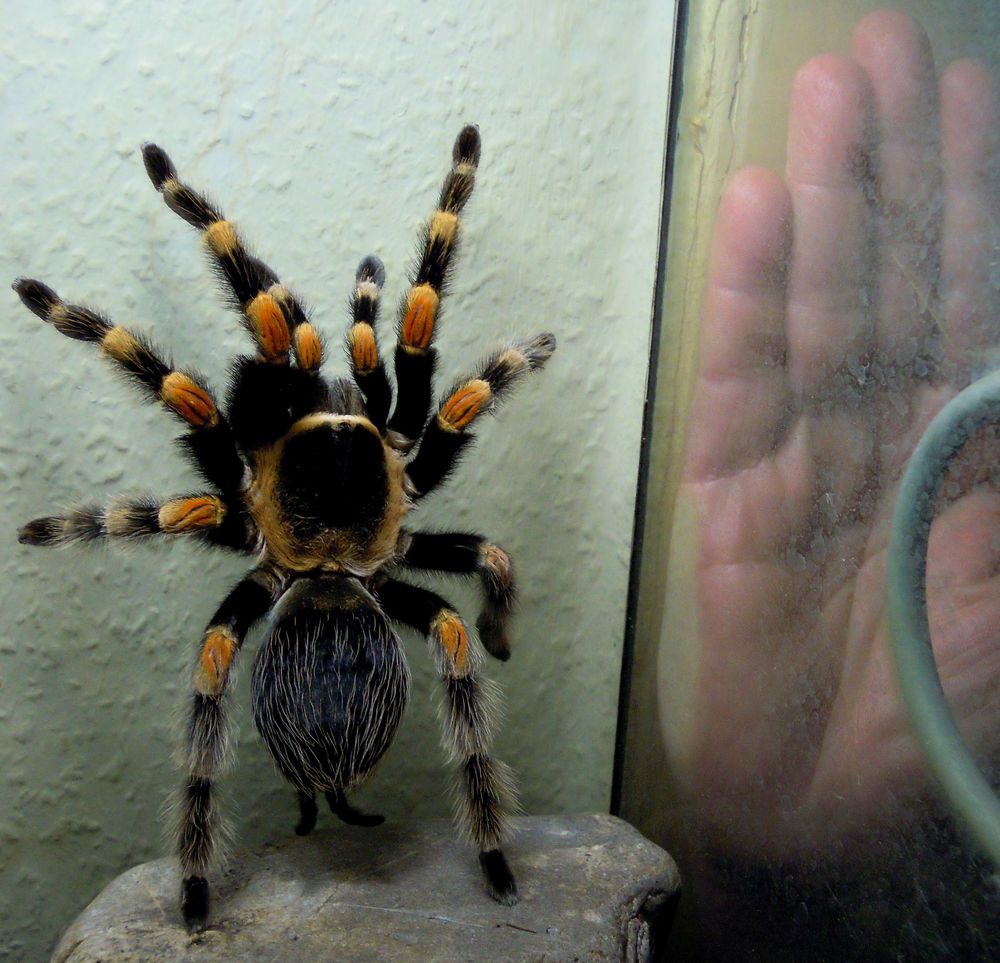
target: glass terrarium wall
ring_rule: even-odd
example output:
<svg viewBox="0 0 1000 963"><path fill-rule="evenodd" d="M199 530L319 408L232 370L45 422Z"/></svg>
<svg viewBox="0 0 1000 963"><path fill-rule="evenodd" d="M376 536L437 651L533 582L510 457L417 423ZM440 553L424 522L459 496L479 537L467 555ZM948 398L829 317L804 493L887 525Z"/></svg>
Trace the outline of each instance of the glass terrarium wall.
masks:
<svg viewBox="0 0 1000 963"><path fill-rule="evenodd" d="M374 250L388 266L381 340L388 349L420 226L433 209L455 135L466 121L480 124L484 148L458 270L441 319L439 385L450 384L504 339L551 329L560 345L548 368L517 391L439 496L411 518L416 527L484 532L508 549L517 564L521 599L512 661L484 669L504 686L507 708L497 753L516 770L528 812L604 811L608 798L655 267L673 18L672 3L375 4L220 5L42 1L9 6L3 33L1 182L4 274L40 277L67 298L102 309L115 321L145 331L179 363L197 367L221 390L227 359L249 348L236 316L223 307L194 233L163 205L142 169L139 146L152 139L169 151L185 179L204 189L305 302L328 341L329 367L341 373L347 299L359 258ZM71 917L119 870L164 853L162 808L180 778L172 766L196 648L208 618L248 563L181 543L49 552L15 545L13 532L28 519L76 504L144 490L163 496L199 490L199 482L172 445L176 424L120 381L89 345L68 341L26 311L10 293L2 333L4 463L0 750L3 774L0 956L39 959ZM404 638L414 676L410 709L399 738L358 805L396 816L449 814L451 774L438 747L437 681L422 639ZM295 821L294 800L257 741L248 712L248 677L257 636L250 638L231 707L237 726L237 767L222 785L241 846L287 836ZM433 584L475 622L477 593L454 579Z"/></svg>
<svg viewBox="0 0 1000 963"><path fill-rule="evenodd" d="M890 515L899 475L921 431L945 400L997 362L1000 322L1000 8L991 0L905 2L889 13L868 2L725 2L687 4L673 150L658 364L620 801L623 814L680 856L687 886L684 953L724 959L987 959L1000 953L996 886L931 781L901 706L891 662L882 596ZM968 447L946 487L931 538L928 587L935 654L952 710L987 772L995 773L1000 683L999 534L995 434Z"/></svg>

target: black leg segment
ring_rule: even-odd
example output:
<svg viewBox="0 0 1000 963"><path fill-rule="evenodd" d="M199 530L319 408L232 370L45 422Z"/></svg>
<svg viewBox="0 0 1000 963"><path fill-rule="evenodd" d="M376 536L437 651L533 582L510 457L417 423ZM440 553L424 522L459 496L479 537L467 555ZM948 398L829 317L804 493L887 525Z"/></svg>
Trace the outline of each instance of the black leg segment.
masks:
<svg viewBox="0 0 1000 963"><path fill-rule="evenodd" d="M325 795L332 813L345 823L356 826L365 827L373 827L382 824L385 820L385 816L380 814L369 814L358 810L350 805L343 791L339 789L326 791Z"/></svg>
<svg viewBox="0 0 1000 963"><path fill-rule="evenodd" d="M295 828L295 833L300 836L308 835L315 828L318 812L314 794L298 790L297 795L300 811L300 819Z"/></svg>
<svg viewBox="0 0 1000 963"><path fill-rule="evenodd" d="M507 624L516 602L513 567L510 557L504 550L477 534L412 532L401 560L402 564L415 568L479 576L484 594L484 607L476 623L480 640L489 653L502 661L506 661L510 655Z"/></svg>
<svg viewBox="0 0 1000 963"><path fill-rule="evenodd" d="M518 900L518 894L515 880L502 851L497 849L481 852L479 857L480 864L486 878L491 896L499 903L509 906L516 904Z"/></svg>

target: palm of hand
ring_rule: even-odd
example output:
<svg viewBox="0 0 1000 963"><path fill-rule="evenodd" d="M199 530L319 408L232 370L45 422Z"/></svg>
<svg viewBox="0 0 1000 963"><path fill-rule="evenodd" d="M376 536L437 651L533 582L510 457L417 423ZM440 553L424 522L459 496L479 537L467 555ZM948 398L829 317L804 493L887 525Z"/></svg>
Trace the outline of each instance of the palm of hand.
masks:
<svg viewBox="0 0 1000 963"><path fill-rule="evenodd" d="M988 172L999 156L996 101L986 69L969 62L951 65L937 86L926 40L912 21L900 14L879 13L859 24L852 58L820 57L803 67L792 94L787 181L758 169L742 171L729 186L718 216L705 310L701 371L691 418L683 498L694 508L699 528L698 596L701 662L690 778L716 834L741 846L796 852L896 815L890 803L927 784L895 690L883 606L886 549L897 481L916 442L939 407L967 381L1000 312L989 270L1000 202ZM981 484L983 459L971 456L957 496L943 508L932 534L929 575L932 632L942 681L963 728L978 744L991 728L990 696L1000 678L1000 545L1000 497Z"/></svg>

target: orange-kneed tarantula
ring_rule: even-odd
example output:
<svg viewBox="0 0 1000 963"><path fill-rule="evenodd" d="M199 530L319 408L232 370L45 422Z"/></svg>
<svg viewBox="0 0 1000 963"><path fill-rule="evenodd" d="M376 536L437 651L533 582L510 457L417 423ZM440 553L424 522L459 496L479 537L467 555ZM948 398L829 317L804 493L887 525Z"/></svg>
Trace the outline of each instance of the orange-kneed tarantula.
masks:
<svg viewBox="0 0 1000 963"><path fill-rule="evenodd" d="M463 621L445 598L396 578L389 566L479 575L486 600L476 628L487 651L502 661L510 656L505 625L515 597L509 555L478 534L407 531L402 524L409 509L442 482L471 438L469 428L479 415L492 410L518 377L544 364L556 346L550 333L510 344L490 357L475 375L456 384L431 415L435 322L458 238L460 213L471 194L481 149L478 130L467 125L458 136L436 211L423 234L419 264L400 308L394 364L396 401L379 352L375 326L385 270L376 256L366 257L358 267L346 345L354 381L322 377L323 341L301 304L269 267L248 252L231 222L181 180L166 153L151 143L142 148L146 171L168 206L199 231L256 347L256 355L236 359L224 411L198 374L173 367L144 337L84 307L64 303L53 290L36 280L20 279L13 285L26 307L71 338L89 342L189 426L181 442L211 490L163 500L129 499L32 520L19 531L20 542L39 546L181 533L256 557L256 567L227 595L205 631L194 673L177 844L182 870L181 908L189 928L204 926L209 904L207 873L218 848L218 815L213 786L226 758L225 698L237 653L253 623L266 617L266 637L253 665L252 696L255 723L279 770L297 790L301 816L295 832L305 835L316 825L316 791L323 791L333 812L346 822L371 826L382 820L355 810L344 795L368 776L394 737L407 699L408 671L392 621L411 626L430 639L445 687L445 742L463 769L465 823L480 850L480 861L493 897L506 904L516 901L516 884L500 848L505 835L508 782L505 767L488 754L492 731L487 691L476 675L477 652Z"/></svg>

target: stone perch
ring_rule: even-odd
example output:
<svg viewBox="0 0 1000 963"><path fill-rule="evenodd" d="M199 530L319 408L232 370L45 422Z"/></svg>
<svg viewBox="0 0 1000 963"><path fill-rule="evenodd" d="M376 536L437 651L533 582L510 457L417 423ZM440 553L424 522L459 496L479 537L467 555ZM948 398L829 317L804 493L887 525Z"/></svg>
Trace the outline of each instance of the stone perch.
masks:
<svg viewBox="0 0 1000 963"><path fill-rule="evenodd" d="M309 963L472 963L559 963L603 961L638 963L660 959L680 890L678 871L671 857L624 822L606 814L563 817L524 817L515 820L516 834L506 850L520 887L520 902L512 908L499 905L486 894L475 854L446 820L415 821L371 829L337 828L234 855L225 872L215 874L209 930L191 937L185 930L178 909L179 876L174 860L163 859L137 866L118 877L89 905L64 935L53 956L55 963L218 961Z"/></svg>

